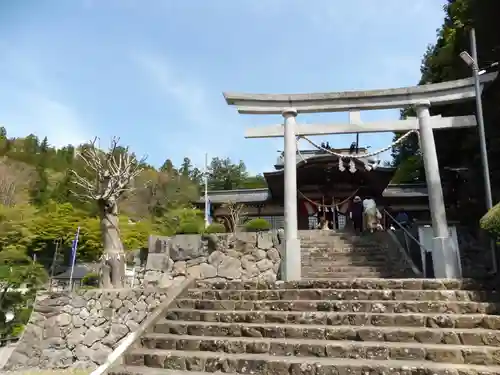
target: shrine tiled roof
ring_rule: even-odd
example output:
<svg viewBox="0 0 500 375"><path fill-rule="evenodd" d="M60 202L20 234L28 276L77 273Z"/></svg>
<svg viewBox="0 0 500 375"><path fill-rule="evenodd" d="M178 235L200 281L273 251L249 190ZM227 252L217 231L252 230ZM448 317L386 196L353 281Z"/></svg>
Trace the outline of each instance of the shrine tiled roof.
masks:
<svg viewBox="0 0 500 375"><path fill-rule="evenodd" d="M271 199L271 195L269 189L265 188L260 188L258 189L245 189L229 190L209 191L208 194L210 202L219 204L229 202L238 203L244 203L263 202ZM383 191L383 196L389 198L402 198L423 197L427 197L427 186L420 184L403 184L399 185L390 185ZM201 196L196 203L204 203L204 196Z"/></svg>
<svg viewBox="0 0 500 375"><path fill-rule="evenodd" d="M427 186L423 184L400 184L396 185L391 184L383 191L383 197L391 198L422 197L427 197L428 195Z"/></svg>
<svg viewBox="0 0 500 375"><path fill-rule="evenodd" d="M268 188L260 188L256 189L248 189L226 190L208 191L209 199L212 203L225 203L229 202L238 203L244 203L261 202L269 200L272 197ZM201 196L197 203L204 203L205 201L204 196Z"/></svg>

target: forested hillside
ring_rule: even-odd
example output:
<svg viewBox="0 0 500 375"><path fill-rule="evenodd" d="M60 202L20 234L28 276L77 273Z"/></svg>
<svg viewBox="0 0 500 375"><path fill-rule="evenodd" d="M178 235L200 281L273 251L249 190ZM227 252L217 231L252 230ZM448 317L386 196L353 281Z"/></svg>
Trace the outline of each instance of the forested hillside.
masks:
<svg viewBox="0 0 500 375"><path fill-rule="evenodd" d="M100 225L95 201L82 199L86 192L77 185L73 171L82 176L87 176L89 181L93 180L91 172L78 153L91 145L68 146L60 149L52 147L48 138L40 139L31 134L23 138L9 138L6 128L0 127L0 338L18 333L29 315L30 296L11 291L27 283L35 288L46 281L51 267L56 246L60 249L57 263L67 266L70 262L70 250L77 228L81 227L77 256L78 261L88 262L98 260L102 253ZM132 250L146 246L149 233L172 235L183 220L192 220L193 215L203 221L203 213L192 209L191 203L200 197L203 175L202 171L192 165L190 159L186 157L178 168L168 158L160 168L142 163L143 171L134 179L134 189L126 194L118 204L120 217L120 231L125 250ZM210 189L229 189L266 186L263 177L249 175L243 162L235 164L228 159L215 158L211 161L208 173L208 184ZM4 313L13 310L16 318L7 324ZM113 152L122 153L127 152L125 147L116 147Z"/></svg>
<svg viewBox="0 0 500 375"><path fill-rule="evenodd" d="M438 30L436 43L428 47L422 59L420 84L435 83L462 78L471 77L472 72L459 56L461 51L470 51L469 29L474 26L476 33L480 69L487 69L492 63L500 61L500 0L448 0L444 7L445 17L442 27ZM443 179L450 181L450 188L445 192L455 203L454 208L463 223L477 226L479 218L485 213L484 191L478 134L478 128L436 131L435 136L441 172ZM483 94L483 104L494 202L498 201L500 193L500 84L498 78ZM425 181L419 152L417 138L413 137L393 151L394 164L400 167L396 177L397 182ZM465 103L431 108L431 115L454 116L475 114L475 102L472 100ZM403 117L414 114L412 107L401 112ZM402 135L396 133L396 138Z"/></svg>

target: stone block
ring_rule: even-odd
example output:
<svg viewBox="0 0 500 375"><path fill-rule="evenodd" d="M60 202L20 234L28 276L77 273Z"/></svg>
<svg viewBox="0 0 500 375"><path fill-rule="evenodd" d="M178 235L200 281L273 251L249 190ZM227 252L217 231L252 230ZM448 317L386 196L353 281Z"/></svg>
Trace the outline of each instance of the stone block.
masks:
<svg viewBox="0 0 500 375"><path fill-rule="evenodd" d="M275 245L273 239L273 233L270 231L266 232L259 232L256 236L256 244L257 248L264 250L268 250L274 247Z"/></svg>
<svg viewBox="0 0 500 375"><path fill-rule="evenodd" d="M148 256L146 267L147 270L160 270L158 271L166 270L168 267L168 254L166 253L150 253Z"/></svg>
<svg viewBox="0 0 500 375"><path fill-rule="evenodd" d="M203 264L198 264L187 268L187 274L192 277L199 279L212 278L217 276L217 268L212 265L205 263L201 263Z"/></svg>
<svg viewBox="0 0 500 375"><path fill-rule="evenodd" d="M168 249L169 253L169 257L174 261L184 261L202 256L207 255L205 249L202 239L201 235L177 235L170 240Z"/></svg>
<svg viewBox="0 0 500 375"><path fill-rule="evenodd" d="M148 252L149 254L154 253L167 253L170 240L170 238L168 237L162 236L150 235L148 242Z"/></svg>
<svg viewBox="0 0 500 375"><path fill-rule="evenodd" d="M241 260L225 256L222 260L218 266L217 271L217 276L228 279L237 279L241 278L242 269L241 266Z"/></svg>
<svg viewBox="0 0 500 375"><path fill-rule="evenodd" d="M35 367L43 369L77 366L87 368L94 368L103 362L112 351L127 335L130 331L135 330L151 311L159 305L160 301L167 298L167 289L154 289L118 290L95 290L81 291L71 294L50 293L37 300L35 307L51 306L51 309L39 309L44 312L34 313L31 320L27 326L26 331L4 369Z"/></svg>

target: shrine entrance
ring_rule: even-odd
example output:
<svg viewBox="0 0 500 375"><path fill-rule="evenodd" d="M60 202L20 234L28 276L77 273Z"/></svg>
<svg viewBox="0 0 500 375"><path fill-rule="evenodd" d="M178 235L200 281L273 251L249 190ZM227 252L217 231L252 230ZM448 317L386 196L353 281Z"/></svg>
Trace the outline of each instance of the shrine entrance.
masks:
<svg viewBox="0 0 500 375"><path fill-rule="evenodd" d="M477 90L473 78L440 83L393 89L324 93L292 94L266 94L224 93L228 105L235 105L240 113L265 115L272 114L282 114L284 123L260 128L248 129L246 136L252 138L284 137L284 166L285 192L284 197L285 219L285 242L283 272L284 280L301 280L301 244L298 236L297 181L297 137L305 139L312 143L306 136L349 133L384 132L390 131L395 132L408 131L407 135L414 132L418 134L425 170L432 221L433 238L432 247L435 275L441 278L457 278L461 277L459 252L450 237L444 202L439 166L433 133L434 129L444 129L477 126L475 116L462 116L452 117L430 116L430 106L453 103L475 97ZM403 120L376 122L367 125L361 122L359 110L399 109L408 106L414 106L418 118L410 118ZM317 113L320 112L350 112L349 124L298 124L296 118L299 113ZM349 169L355 167L356 161L368 156L369 154L346 156L349 162ZM492 81L496 77L496 73L481 75L481 84ZM340 162L338 168L345 169ZM390 150L391 145L382 151Z"/></svg>
<svg viewBox="0 0 500 375"><path fill-rule="evenodd" d="M320 218L325 218L329 223L329 228L335 230L344 230L348 223L347 217L351 200L356 196L373 198L378 204L383 204L382 193L388 185L396 169L389 167L378 166L376 159L370 159L366 162L375 167L368 171L363 161L355 160L355 167L350 170L343 170L344 163L340 157L320 150L312 154L309 152L307 157L297 163L297 230L317 229ZM280 200L284 198L285 187L283 169L264 174L270 190L273 197Z"/></svg>

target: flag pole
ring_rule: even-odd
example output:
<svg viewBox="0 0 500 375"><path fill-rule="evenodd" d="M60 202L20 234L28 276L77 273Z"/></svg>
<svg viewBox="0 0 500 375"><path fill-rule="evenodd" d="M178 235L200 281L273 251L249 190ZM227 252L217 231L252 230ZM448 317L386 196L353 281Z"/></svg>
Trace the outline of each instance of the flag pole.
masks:
<svg viewBox="0 0 500 375"><path fill-rule="evenodd" d="M55 271L55 269L58 253L61 240L58 238L55 242L55 250L51 266L51 270L49 287L50 291L52 288L52 283Z"/></svg>
<svg viewBox="0 0 500 375"><path fill-rule="evenodd" d="M209 223L209 212L208 191L208 153L205 153L205 159L204 188L204 193L205 213L205 227L208 227Z"/></svg>
<svg viewBox="0 0 500 375"><path fill-rule="evenodd" d="M72 286L73 275L76 257L76 252L78 244L79 233L80 231L80 227L78 227L77 230L76 234L75 239L73 242L72 249L72 261L71 268L70 277L69 281L70 291L73 289Z"/></svg>

